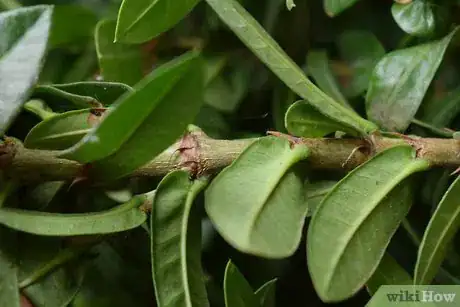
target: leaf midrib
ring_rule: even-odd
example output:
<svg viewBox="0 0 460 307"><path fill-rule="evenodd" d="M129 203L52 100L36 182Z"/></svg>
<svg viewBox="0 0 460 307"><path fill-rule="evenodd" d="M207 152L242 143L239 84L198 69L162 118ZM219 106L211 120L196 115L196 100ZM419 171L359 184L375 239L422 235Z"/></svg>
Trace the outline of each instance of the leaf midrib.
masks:
<svg viewBox="0 0 460 307"><path fill-rule="evenodd" d="M267 195L262 198L259 206L255 206L254 205L255 209L250 216L254 216L249 222L248 235L249 235L246 239L249 246L254 228L261 216L262 212L264 212L265 206L264 206L270 199L276 191L277 186L279 185L286 175L290 167L300 159L298 157L302 149L297 147L293 149L288 148L283 156L286 156L282 161L279 171L276 176L272 176L273 180L269 180L269 187Z"/></svg>
<svg viewBox="0 0 460 307"><path fill-rule="evenodd" d="M425 262L429 264L425 266L425 269L420 277L421 278L415 278L415 282L419 282L425 279L425 277L428 272L428 268L430 267L433 260L438 253L436 251L439 251L439 247L441 244L442 240L438 239L435 243L434 247L432 250L436 252L434 252L430 253L430 256ZM447 227L444 227L442 232L441 233L440 238L444 238L450 227L456 221L458 225L458 221L460 210L460 206L457 206L456 210L455 210L453 215L450 217L454 216L455 218L450 219L447 225ZM416 277L420 274L415 273ZM414 271L418 273L419 270ZM427 226L430 227L430 225ZM425 240L422 241L425 242ZM420 251L422 250L421 248Z"/></svg>
<svg viewBox="0 0 460 307"><path fill-rule="evenodd" d="M325 282L326 286L325 288L327 293L331 291L332 280L343 257L352 239L360 228L365 220L372 214L388 193L389 193L404 179L421 168L421 163L425 164L425 161L421 160L412 160L410 164L399 173L395 176L389 178L391 179L386 186L385 184L385 189L381 189L376 198L374 198L378 200L372 210L370 210L368 214L364 216L350 234L346 242L338 256L334 262L331 270L330 276L325 278Z"/></svg>

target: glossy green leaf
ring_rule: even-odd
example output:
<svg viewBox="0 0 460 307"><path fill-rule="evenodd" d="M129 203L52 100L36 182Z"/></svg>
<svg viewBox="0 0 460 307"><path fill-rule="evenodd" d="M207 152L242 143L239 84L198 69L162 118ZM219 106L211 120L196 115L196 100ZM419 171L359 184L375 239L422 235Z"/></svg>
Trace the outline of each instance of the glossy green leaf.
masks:
<svg viewBox="0 0 460 307"><path fill-rule="evenodd" d="M198 111L202 101L196 96L184 99L188 95L191 85L197 88L194 92L200 92L202 80L199 57L197 53L193 52L184 55L158 68L135 87L133 92L128 93L116 101L106 113L102 122L97 126L78 143L63 153L62 157L76 160L82 163L87 163L105 158L116 152L123 145L127 142L139 141L138 134L143 134L146 139L142 139L143 146L137 148L137 151L146 149L147 138L155 144L153 149L147 153L151 159L174 141L191 121ZM170 98L174 95L178 95L174 101ZM131 152L130 156L135 157L137 153Z"/></svg>
<svg viewBox="0 0 460 307"><path fill-rule="evenodd" d="M430 1L424 0L415 0L408 3L393 3L391 10L394 19L400 28L405 32L411 35L418 36L428 36L434 32L436 25L436 20L434 10L433 11L434 5Z"/></svg>
<svg viewBox="0 0 460 307"><path fill-rule="evenodd" d="M336 101L347 107L350 107L346 99L341 92L338 86L337 81L331 71L329 64L329 59L326 50L313 50L308 53L306 60L306 66L307 72L315 81L319 88L327 94Z"/></svg>
<svg viewBox="0 0 460 307"><path fill-rule="evenodd" d="M267 282L258 289L255 293L256 298L258 302L259 302L261 307L276 307L276 283L277 279L274 279Z"/></svg>
<svg viewBox="0 0 460 307"><path fill-rule="evenodd" d="M327 15L331 17L337 16L339 14L343 11L355 4L358 0L323 0L324 2L324 8Z"/></svg>
<svg viewBox="0 0 460 307"><path fill-rule="evenodd" d="M205 205L208 215L216 228L223 238L237 249L244 252L269 258L282 258L292 255L299 244L307 210L307 205L304 200L303 183L301 177L291 167L297 162L308 157L309 151L305 145L298 144L293 146L285 139L274 137L265 137L254 142L228 167L224 170L212 181L205 194Z"/></svg>
<svg viewBox="0 0 460 307"><path fill-rule="evenodd" d="M200 109L203 104L203 94L204 90L203 79L203 66L200 58L195 58L190 61L186 71L180 76L173 88L158 103L155 108L135 132L121 147L115 154L101 160L92 163L90 171L92 176L104 179L114 179L126 175L150 161L156 156L165 150L181 137L186 131L187 126L193 122ZM144 96L134 98L143 102L153 100L147 93L143 93ZM114 122L115 125L120 125Z"/></svg>
<svg viewBox="0 0 460 307"><path fill-rule="evenodd" d="M137 227L144 223L147 215L138 208L144 202L145 197L138 196L133 198L130 202L109 210L101 212L68 214L40 212L17 209L4 208L0 209L0 224L4 225L10 228L21 231L38 235L49 236L68 236L98 234L106 234L124 231Z"/></svg>
<svg viewBox="0 0 460 307"><path fill-rule="evenodd" d="M319 89L305 76L303 72L252 16L235 0L205 0L219 16L233 31L254 53L260 60L264 63L289 87L296 93L304 99L309 101L316 109L324 115L342 124L363 134L366 134L377 130L377 126L361 117L351 110L339 104Z"/></svg>
<svg viewBox="0 0 460 307"><path fill-rule="evenodd" d="M125 84L113 82L106 82L89 81L85 82L80 82L64 84L41 85L36 87L32 96L45 100L50 107L55 111L66 111L78 108L85 108L98 106L100 104L107 106L113 103L124 94L132 91L132 88Z"/></svg>
<svg viewBox="0 0 460 307"><path fill-rule="evenodd" d="M201 222L198 213L193 207L193 202L197 195L207 184L206 179L198 179L192 182L189 178L190 173L183 171L176 171L167 175L158 186L154 199L151 222L152 271L158 307L177 306L209 306L204 281L204 277L201 265Z"/></svg>
<svg viewBox="0 0 460 307"><path fill-rule="evenodd" d="M245 278L234 264L230 261L229 261L226 268L224 278L225 307L259 307L260 305L256 298L250 285Z"/></svg>
<svg viewBox="0 0 460 307"><path fill-rule="evenodd" d="M18 286L18 273L15 254L17 247L16 235L12 232L4 228L0 228L0 269L1 273L0 278L0 306L21 307L20 300L20 294Z"/></svg>
<svg viewBox="0 0 460 307"><path fill-rule="evenodd" d="M286 6L288 10L292 10L296 5L295 6L294 0L286 0Z"/></svg>
<svg viewBox="0 0 460 307"><path fill-rule="evenodd" d="M298 101L289 107L285 115L285 127L290 134L300 137L322 137L337 131L348 131L352 134L356 134L347 127L328 118L319 112L306 101Z"/></svg>
<svg viewBox="0 0 460 307"><path fill-rule="evenodd" d="M114 39L116 24L116 20L102 20L96 25L95 36L96 49L98 57L100 70L104 81L111 81L120 82L129 85L133 85L143 78L143 64L141 50L139 45L130 45L119 43L114 43Z"/></svg>
<svg viewBox="0 0 460 307"><path fill-rule="evenodd" d="M94 28L97 22L97 16L90 10L80 5L75 5L72 4L68 5L58 5L54 7L52 20L52 24L49 42L49 46L52 48L85 43L93 34Z"/></svg>
<svg viewBox="0 0 460 307"><path fill-rule="evenodd" d="M378 63L374 70L366 98L366 108L368 117L382 128L392 131L404 131L409 125L418 109L433 78L441 62L445 52L457 29L444 38L440 40L409 48L395 51L388 54Z"/></svg>
<svg viewBox="0 0 460 307"><path fill-rule="evenodd" d="M371 276L378 265L391 238L408 211L412 202L412 192L410 182L399 183L415 172L426 170L429 166L429 162L415 158L415 151L411 146L401 145L383 151L350 173L338 183L324 199L313 215L308 231L307 240L307 251L308 267L315 289L323 301L330 302L345 300L358 292ZM355 259L360 259L358 267Z"/></svg>
<svg viewBox="0 0 460 307"><path fill-rule="evenodd" d="M397 262L392 256L387 253L385 253L382 259L377 268L372 276L368 281L366 285L368 292L372 295L383 285L409 285L413 283L412 278Z"/></svg>
<svg viewBox="0 0 460 307"><path fill-rule="evenodd" d="M374 34L368 31L356 30L350 30L342 33L339 37L337 43L341 56L352 70L352 75L343 89L346 95L353 97L357 96L363 93L368 87L372 74L374 68L378 62L385 54L385 49Z"/></svg>
<svg viewBox="0 0 460 307"><path fill-rule="evenodd" d="M25 147L36 149L59 150L63 150L74 145L90 131L92 117L98 117L91 113L90 109L83 109L81 110L71 111L60 114L43 121L30 130L24 142Z"/></svg>
<svg viewBox="0 0 460 307"><path fill-rule="evenodd" d="M174 1L164 0L147 0L143 1L133 0L123 0L119 11L116 32L116 40L119 41L133 43L141 43L149 40L170 29L187 15L199 2L199 0L178 0Z"/></svg>
<svg viewBox="0 0 460 307"><path fill-rule="evenodd" d="M305 186L306 201L308 206L309 211L307 216L312 216L324 198L333 188L337 183L337 181L320 181L313 183L306 183Z"/></svg>
<svg viewBox="0 0 460 307"><path fill-rule="evenodd" d="M0 13L0 32L2 36L0 40L0 135L3 135L21 109L22 106L28 97L38 78L43 62L46 50L50 28L52 11L52 6L34 6Z"/></svg>
<svg viewBox="0 0 460 307"><path fill-rule="evenodd" d="M458 203L458 199L460 191L460 177L457 177L444 195L436 209L425 231L418 253L415 271L415 276L414 280L415 284L430 284L441 266L446 254L448 247L460 226L460 207Z"/></svg>

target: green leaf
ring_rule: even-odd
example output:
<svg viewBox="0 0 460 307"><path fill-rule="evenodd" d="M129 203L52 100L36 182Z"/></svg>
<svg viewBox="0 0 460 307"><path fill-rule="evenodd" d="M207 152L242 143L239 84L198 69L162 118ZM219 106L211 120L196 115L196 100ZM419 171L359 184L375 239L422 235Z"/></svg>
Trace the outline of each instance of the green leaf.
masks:
<svg viewBox="0 0 460 307"><path fill-rule="evenodd" d="M374 68L378 62L385 54L385 49L373 33L367 31L355 30L344 31L339 37L337 44L342 58L343 58L352 70L352 75L348 84L344 88L345 94L352 97L355 97L363 93L368 87L372 74Z"/></svg>
<svg viewBox="0 0 460 307"><path fill-rule="evenodd" d="M38 282L23 290L26 295L33 303L35 307L45 307L52 306L67 307L77 294L79 291L85 276L82 272L74 272L76 268L60 268L60 269L47 276ZM79 273L80 276L74 277L75 273Z"/></svg>
<svg viewBox="0 0 460 307"><path fill-rule="evenodd" d="M50 28L52 10L52 6L33 6L0 13L0 33L2 33L0 45L0 135L3 135L18 113L29 95L38 78L43 62L46 50Z"/></svg>
<svg viewBox="0 0 460 307"><path fill-rule="evenodd" d="M425 0L414 0L408 3L393 3L391 10L394 19L398 25L402 30L410 35L417 36L428 36L434 32L436 25L436 20L434 10L434 4Z"/></svg>
<svg viewBox="0 0 460 307"><path fill-rule="evenodd" d="M368 281L366 285L368 292L372 295L376 293L380 286L385 285L412 285L412 278L397 262L392 256L387 253L385 253L382 259L377 268L372 276Z"/></svg>
<svg viewBox="0 0 460 307"><path fill-rule="evenodd" d="M240 272L236 266L230 261L229 261L226 268L224 278L225 307L259 307L260 305L257 300L250 285L245 278Z"/></svg>
<svg viewBox="0 0 460 307"><path fill-rule="evenodd" d="M90 109L82 109L84 110L79 110L67 112L54 116L41 122L30 130L24 142L24 146L28 148L54 150L63 150L74 145L91 130L91 117L98 117L92 114Z"/></svg>
<svg viewBox="0 0 460 307"><path fill-rule="evenodd" d="M53 11L52 24L49 42L49 46L52 48L60 47L68 45L85 43L93 34L94 28L97 22L97 16L90 10L80 5L72 5L56 5Z"/></svg>
<svg viewBox="0 0 460 307"><path fill-rule="evenodd" d="M215 56L213 57L209 56L205 58L205 84L207 85L212 81L221 73L228 61L227 57L223 56Z"/></svg>
<svg viewBox="0 0 460 307"><path fill-rule="evenodd" d="M445 128L438 128L434 126L414 118L412 121L412 124L422 127L429 131L434 135L446 138L452 138L454 132L452 130Z"/></svg>
<svg viewBox="0 0 460 307"><path fill-rule="evenodd" d="M306 63L307 73L312 76L319 88L327 94L336 101L347 107L351 108L350 107L346 99L342 94L335 79L334 75L333 75L329 65L329 60L326 50L314 50L309 52L307 56Z"/></svg>
<svg viewBox="0 0 460 307"><path fill-rule="evenodd" d="M58 193L64 186L66 182L62 181L47 181L49 182L44 182L29 188L24 191L24 194L22 199L25 206L23 206L24 209L35 210L41 211L48 207L52 202L58 194Z"/></svg>
<svg viewBox="0 0 460 307"><path fill-rule="evenodd" d="M200 191L206 187L207 179L197 179L192 183L189 179L189 173L184 171L176 171L167 175L158 186L154 199L151 222L152 271L158 307L175 306L209 306L204 281L204 277L201 265L201 224L200 217L193 206L194 200Z"/></svg>
<svg viewBox="0 0 460 307"><path fill-rule="evenodd" d="M312 216L323 200L326 195L330 192L337 183L337 181L319 181L314 183L307 183L305 186L306 201L308 206L309 211L307 216Z"/></svg>
<svg viewBox="0 0 460 307"><path fill-rule="evenodd" d="M204 97L206 104L222 112L231 113L235 112L248 90L251 79L251 71L243 68L238 68L231 72L229 80L228 80L222 75L217 76L207 85Z"/></svg>
<svg viewBox="0 0 460 307"><path fill-rule="evenodd" d="M315 289L322 300L326 302L332 302L344 300L355 294L367 281L376 269L391 238L408 211L412 201L411 185L400 182L415 172L426 170L429 166L429 162L415 158L415 151L411 146L401 145L383 151L350 173L338 183L324 199L314 214L308 229L307 240L307 252L308 266ZM358 264L355 259L360 259Z"/></svg>
<svg viewBox="0 0 460 307"><path fill-rule="evenodd" d="M392 131L404 131L409 125L418 109L433 78L441 62L447 48L458 28L457 28L444 38L440 40L409 48L395 51L388 54L378 63L374 70L366 98L366 107L368 117L382 128Z"/></svg>
<svg viewBox="0 0 460 307"><path fill-rule="evenodd" d="M276 283L277 279L276 278L267 282L263 285L255 292L255 296L261 307L275 307L276 305L276 300L275 296L276 292Z"/></svg>
<svg viewBox="0 0 460 307"><path fill-rule="evenodd" d="M141 50L139 45L130 45L119 43L114 43L114 36L116 25L116 20L102 20L97 24L95 32L95 39L96 47L101 73L105 81L114 81L123 83L129 85L133 85L143 78L143 64Z"/></svg>
<svg viewBox="0 0 460 307"><path fill-rule="evenodd" d="M18 261L20 273L20 281L19 286L22 290L28 299L32 302L34 307L46 307L51 306L66 307L75 296L79 290L86 272L80 263L72 262L86 250L82 247L78 248L73 247L62 249L62 240L57 238L43 237L28 235L20 237L21 247Z"/></svg>
<svg viewBox="0 0 460 307"><path fill-rule="evenodd" d="M66 111L78 108L85 108L97 106L100 104L107 106L111 104L127 92L131 92L132 88L122 83L110 82L105 82L88 81L65 84L41 85L36 87L32 96L45 100L50 107L55 111Z"/></svg>
<svg viewBox="0 0 460 307"><path fill-rule="evenodd" d="M460 191L460 177L457 177L444 195L436 209L426 229L418 252L418 256L416 264L414 284L430 284L433 279L440 268L446 254L448 247L460 226L460 208L458 205L458 198Z"/></svg>
<svg viewBox="0 0 460 307"><path fill-rule="evenodd" d="M133 198L130 202L109 210L103 212L70 214L52 213L15 209L5 208L0 209L0 224L4 225L10 228L21 231L38 235L49 236L68 236L98 234L106 234L119 232L135 228L144 223L147 215L138 208L144 202L145 197L138 196Z"/></svg>
<svg viewBox="0 0 460 307"><path fill-rule="evenodd" d="M289 11L293 9L296 5L295 6L294 0L286 0L286 6Z"/></svg>
<svg viewBox="0 0 460 307"><path fill-rule="evenodd" d="M106 113L102 122L79 142L68 150L62 153L62 157L85 163L103 159L115 153L123 145L129 147L129 143L139 141L139 135L143 135L142 146L135 148L149 156L143 158L143 164L158 154L179 137L199 110L202 102L199 98L202 86L202 73L198 54L192 51L160 67L135 87L133 92L127 93L114 103ZM152 142L153 148L149 148L147 138ZM138 153L130 152L130 156L136 157ZM190 99L184 98L194 93Z"/></svg>
<svg viewBox="0 0 460 307"><path fill-rule="evenodd" d="M337 16L339 14L343 11L355 4L358 0L323 0L324 2L324 8L327 15L331 17Z"/></svg>
<svg viewBox="0 0 460 307"><path fill-rule="evenodd" d="M20 300L20 294L18 286L18 273L16 259L15 255L17 246L16 234L4 228L0 228L0 269L1 273L0 278L0 306L21 307Z"/></svg>
<svg viewBox="0 0 460 307"><path fill-rule="evenodd" d="M324 115L342 124L363 134L366 134L377 130L377 126L361 117L351 110L339 104L319 89L307 78L299 67L294 62L262 27L236 0L206 0L207 2L218 15L249 48L253 51L255 55L273 71L287 86L304 99L309 101L316 109Z"/></svg>
<svg viewBox="0 0 460 307"><path fill-rule="evenodd" d="M254 142L228 167L224 170L212 181L205 194L205 205L208 215L216 228L225 240L237 249L244 252L269 258L283 258L292 255L300 242L307 206L304 200L303 183L301 177L289 168L299 161L308 157L309 151L305 145L298 144L291 147L290 143L285 139L274 137L265 137Z"/></svg>
<svg viewBox="0 0 460 307"><path fill-rule="evenodd" d="M297 101L289 107L285 115L285 127L290 134L300 137L311 137L315 138L322 137L337 131L347 131L354 136L357 133L345 126L330 119L319 112L306 101Z"/></svg>
<svg viewBox="0 0 460 307"><path fill-rule="evenodd" d="M227 137L231 129L229 124L224 116L219 112L213 108L205 105L200 110L200 111L196 117L194 124L202 129L205 134L212 138L221 139Z"/></svg>
<svg viewBox="0 0 460 307"><path fill-rule="evenodd" d="M286 113L288 109L296 100L296 94L294 93L288 88L283 84L278 85L280 86L275 87L272 99L271 109L273 125L274 129L282 133L287 133L285 122Z"/></svg>
<svg viewBox="0 0 460 307"><path fill-rule="evenodd" d="M164 0L148 0L144 1L132 0L123 0L119 11L116 32L115 36L116 40L129 43L141 43L149 40L170 29L187 15L199 2L199 0L178 0L174 1Z"/></svg>
<svg viewBox="0 0 460 307"><path fill-rule="evenodd" d="M70 306L75 307L114 307L137 306L155 306L153 293L151 285L151 278L147 279L150 274L148 267L141 271L136 265L139 263L134 263L127 260L107 242L103 242L92 249L90 253L97 256L86 262L88 266L85 279L81 288ZM131 248L130 254L137 256L139 251L144 245ZM124 236L118 239L125 241L133 238ZM148 241L136 242L148 245Z"/></svg>
<svg viewBox="0 0 460 307"><path fill-rule="evenodd" d="M445 127L450 125L455 118L460 112L460 86L447 93L445 97L436 101L432 101L435 103L423 104L423 115L422 120L432 124L433 125L440 128Z"/></svg>
<svg viewBox="0 0 460 307"><path fill-rule="evenodd" d="M198 56L190 61L186 71L181 75L176 83L156 106L135 132L121 147L115 154L101 160L92 163L90 171L92 176L103 179L113 179L118 178L130 173L145 164L164 151L185 133L187 126L193 122L203 103L203 94L204 90L203 79L203 67L202 62ZM150 102L154 99L149 94L156 95L145 88L145 92L140 96L128 98L125 102L129 102L134 103L134 99L140 102ZM113 122L114 125L120 125L119 123Z"/></svg>

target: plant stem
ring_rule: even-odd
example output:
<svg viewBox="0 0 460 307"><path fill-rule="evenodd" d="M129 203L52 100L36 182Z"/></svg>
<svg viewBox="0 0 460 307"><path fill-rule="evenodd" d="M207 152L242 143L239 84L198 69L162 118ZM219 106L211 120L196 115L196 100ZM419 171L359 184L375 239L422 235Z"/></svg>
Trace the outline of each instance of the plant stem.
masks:
<svg viewBox="0 0 460 307"><path fill-rule="evenodd" d="M374 135L371 140L357 139L328 139L312 138L298 139L310 148L311 154L307 162L313 169L323 169L348 171L365 162L374 154L394 146L404 144L412 146L416 149L417 157L428 161L432 166L449 167L460 167L460 140L451 139L406 137L402 138L393 138ZM184 137L194 138L192 149L181 147L182 139L144 166L133 172L129 177L144 177L163 176L171 171L194 163L202 173L214 173L229 165L242 153L244 149L259 138L232 140L216 140L210 138L200 131L195 131ZM0 146L0 168L6 175L16 178L21 181L48 181L73 180L81 174L84 166L77 162L56 157L59 152L40 150L26 149L19 143L9 138ZM182 154L189 149L193 154ZM282 134L277 134L281 137L289 137Z"/></svg>
<svg viewBox="0 0 460 307"><path fill-rule="evenodd" d="M22 6L18 1L14 0L0 0L0 8L4 10L10 10L15 9L23 7Z"/></svg>
<svg viewBox="0 0 460 307"><path fill-rule="evenodd" d="M33 99L24 104L24 109L38 116L39 117L43 120L45 120L56 115L57 113L50 111L47 110L43 107L44 105L43 101L39 100Z"/></svg>
<svg viewBox="0 0 460 307"><path fill-rule="evenodd" d="M422 121L418 120L414 118L412 121L412 123L428 130L438 135L443 137L452 138L454 133L445 129L439 128L431 125Z"/></svg>

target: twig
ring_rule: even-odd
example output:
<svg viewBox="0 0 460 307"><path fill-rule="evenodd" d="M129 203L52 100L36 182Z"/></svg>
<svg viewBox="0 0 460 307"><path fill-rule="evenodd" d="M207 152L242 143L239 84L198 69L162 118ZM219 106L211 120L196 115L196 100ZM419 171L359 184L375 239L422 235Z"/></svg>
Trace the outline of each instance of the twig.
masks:
<svg viewBox="0 0 460 307"><path fill-rule="evenodd" d="M460 167L460 141L453 139L429 138L416 138L409 142L405 139L376 136L373 141L373 151L367 150L369 144L363 139L324 139L318 138L298 139L309 147L311 153L308 159L309 166L316 169L345 170L352 169L368 160L373 154L399 144L408 144L417 149L417 157L428 160L433 166L450 167ZM210 138L200 131L193 131L194 148L190 149L185 157L180 147L184 140L180 140L150 162L132 173L130 177L145 177L162 176L173 170L187 166L192 162L196 164L202 173L215 173L233 162L245 148L258 138L231 140L218 140ZM17 142L11 147L11 140L0 145L0 151L6 159L0 164L0 169L9 177L17 178L20 182L27 181L41 181L72 180L76 178L84 166L74 161L58 158L56 152L40 150L27 149ZM280 133L277 137L291 137Z"/></svg>

